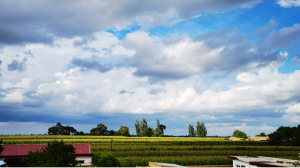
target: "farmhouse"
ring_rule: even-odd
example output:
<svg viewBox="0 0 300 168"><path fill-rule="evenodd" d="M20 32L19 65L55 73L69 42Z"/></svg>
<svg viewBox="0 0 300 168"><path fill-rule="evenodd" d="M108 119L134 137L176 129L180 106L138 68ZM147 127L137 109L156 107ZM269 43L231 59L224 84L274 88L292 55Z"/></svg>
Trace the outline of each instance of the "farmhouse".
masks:
<svg viewBox="0 0 300 168"><path fill-rule="evenodd" d="M14 167L21 167L25 166L24 162L22 160L23 157L27 157L28 152L30 151L34 152L38 150L40 150L46 146L48 145L46 144L29 144L23 145L17 144L19 145L3 145L4 150L2 152L0 156L0 159L3 159L7 166ZM76 160L81 164L91 164L92 160L92 156L94 156L95 155L90 152L90 144L74 144L72 145L76 148L75 150L75 154L72 156L76 156Z"/></svg>
<svg viewBox="0 0 300 168"><path fill-rule="evenodd" d="M233 167L237 168L242 167L300 167L300 160L294 160L277 158L260 156L256 157L244 156L228 156L228 158L233 160Z"/></svg>

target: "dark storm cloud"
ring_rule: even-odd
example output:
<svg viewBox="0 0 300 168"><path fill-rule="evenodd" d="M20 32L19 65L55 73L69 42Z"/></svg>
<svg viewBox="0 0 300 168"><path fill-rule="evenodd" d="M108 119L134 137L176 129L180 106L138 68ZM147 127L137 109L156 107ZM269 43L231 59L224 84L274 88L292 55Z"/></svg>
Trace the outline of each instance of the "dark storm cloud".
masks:
<svg viewBox="0 0 300 168"><path fill-rule="evenodd" d="M145 18L154 13L151 26L167 21L171 18L176 17L185 19L200 12L210 11L211 12L223 12L231 9L240 8L248 8L253 6L260 1L256 0L225 0L221 1L217 0L189 0L185 1L177 0L171 0L161 1L157 0L151 1L141 1L137 0L121 1L117 0L103 1L90 0L88 1L83 0L75 1L67 0L63 1L57 0L47 0L43 1L37 0L25 0L21 1L13 0L0 2L0 43L10 44L31 43L51 43L53 38L48 34L53 34L62 37L70 37L87 35L100 30L106 30L113 27L119 26L123 27L130 24L138 18L141 19L136 21L144 21L143 16ZM174 10L174 15L165 17L166 15L170 10Z"/></svg>
<svg viewBox="0 0 300 168"><path fill-rule="evenodd" d="M92 61L87 60L83 59L75 59L75 58L70 62L73 64L78 67L82 68L86 68L88 70L90 69L95 70L101 73L104 73L112 69L112 67L110 65L104 64L94 60Z"/></svg>
<svg viewBox="0 0 300 168"><path fill-rule="evenodd" d="M26 70L26 66L27 58L23 58L23 61L20 62L16 60L14 60L9 64L8 65L8 70L11 71L17 71L21 72L25 70Z"/></svg>

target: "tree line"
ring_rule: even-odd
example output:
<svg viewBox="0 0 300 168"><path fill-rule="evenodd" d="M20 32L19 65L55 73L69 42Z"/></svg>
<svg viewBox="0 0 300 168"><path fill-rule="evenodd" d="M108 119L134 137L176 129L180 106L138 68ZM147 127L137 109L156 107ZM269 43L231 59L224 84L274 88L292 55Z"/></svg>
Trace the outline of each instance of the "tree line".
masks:
<svg viewBox="0 0 300 168"><path fill-rule="evenodd" d="M189 138L190 137L206 137L207 135L207 130L205 126L204 122L201 123L201 125L199 121L197 121L196 130L194 129L193 125L190 124L188 128L189 133L188 131Z"/></svg>
<svg viewBox="0 0 300 168"><path fill-rule="evenodd" d="M68 126L64 126L59 122L54 126L49 128L48 131L48 135L72 135L70 134L77 135L84 135L84 132L80 131L79 133L75 128Z"/></svg>
<svg viewBox="0 0 300 168"><path fill-rule="evenodd" d="M138 137L161 137L165 136L164 133L165 128L166 130L166 126L162 124L161 125L158 119L157 120L157 128L155 128L155 130L147 125L147 121L143 118L143 120L139 122L137 118L136 121L135 125L136 131L136 133Z"/></svg>

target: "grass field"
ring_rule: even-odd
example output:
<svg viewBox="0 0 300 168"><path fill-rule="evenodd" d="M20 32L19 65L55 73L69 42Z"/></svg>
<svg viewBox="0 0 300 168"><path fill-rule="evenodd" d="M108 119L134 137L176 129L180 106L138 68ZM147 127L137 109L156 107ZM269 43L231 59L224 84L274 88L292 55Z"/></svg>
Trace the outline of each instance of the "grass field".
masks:
<svg viewBox="0 0 300 168"><path fill-rule="evenodd" d="M121 161L121 165L127 167L144 166L148 165L148 162L156 162L173 163L181 165L231 165L233 161L226 157L231 155L240 156L265 156L299 160L298 154L300 151L300 147L280 146L276 147L274 146L270 146L265 142L241 141L232 141L224 140L224 138L200 138L154 137L132 137L110 136L0 136L0 141L2 139L4 144L27 144L46 143L55 140L63 140L64 142L79 143L87 143L91 142L91 151L96 155L105 152L111 152Z"/></svg>

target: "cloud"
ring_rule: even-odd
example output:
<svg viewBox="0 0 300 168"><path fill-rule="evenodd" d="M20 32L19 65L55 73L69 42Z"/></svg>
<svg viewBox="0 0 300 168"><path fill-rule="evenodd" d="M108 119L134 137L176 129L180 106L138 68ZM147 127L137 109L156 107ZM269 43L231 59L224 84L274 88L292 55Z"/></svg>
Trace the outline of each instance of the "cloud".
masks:
<svg viewBox="0 0 300 168"><path fill-rule="evenodd" d="M71 62L73 64L78 67L83 68L89 70L87 69L92 69L97 71L101 73L104 73L112 69L110 66L111 65L101 63L95 60L91 61L86 60L82 59L78 59L74 58Z"/></svg>
<svg viewBox="0 0 300 168"><path fill-rule="evenodd" d="M8 70L11 71L17 71L21 72L26 70L26 65L27 59L25 56L21 62L20 62L16 60L14 60L9 64L8 65Z"/></svg>
<svg viewBox="0 0 300 168"><path fill-rule="evenodd" d="M295 104L291 106L290 106L285 110L287 114L288 113L300 113L300 103L296 103L298 104Z"/></svg>
<svg viewBox="0 0 300 168"><path fill-rule="evenodd" d="M162 2L158 0L143 2L137 0L123 1L113 0L106 2L92 0L88 2L83 0L74 2L72 1L60 1L56 0L40 1L36 0L32 1L24 1L20 2L15 0L1 3L0 12L0 43L11 44L40 43L49 43L53 42L53 36L64 37L69 37L89 35L97 31L104 31L111 28L123 29L135 22L146 27L166 24L171 18L186 19L200 12L222 12L238 8L250 8L261 1L257 0L239 0L241 1L229 0L220 1L216 0L205 0L201 1L193 0L189 0L184 2L179 0L169 0ZM85 41L79 41L79 43L75 42L74 44L80 44Z"/></svg>
<svg viewBox="0 0 300 168"><path fill-rule="evenodd" d="M270 46L275 47L286 47L290 46L293 42L299 39L300 39L300 24L296 23L291 27L286 27L279 30L273 30L269 36L268 35L267 41Z"/></svg>
<svg viewBox="0 0 300 168"><path fill-rule="evenodd" d="M296 57L292 58L291 62L292 66L300 66L300 56L294 56Z"/></svg>
<svg viewBox="0 0 300 168"><path fill-rule="evenodd" d="M130 92L125 90L121 90L119 93L119 94L123 94L127 93L130 94L134 94L134 92Z"/></svg>
<svg viewBox="0 0 300 168"><path fill-rule="evenodd" d="M300 6L300 0L277 0L277 3L282 7L287 8L295 6L296 7Z"/></svg>
<svg viewBox="0 0 300 168"><path fill-rule="evenodd" d="M131 59L130 66L138 68L133 74L140 77L146 76L149 77L150 81L154 81L165 79L177 79L186 78L191 76L208 74L214 72L222 71L226 74L243 71L252 70L259 68L265 67L274 62L281 64L286 60L286 56L274 51L270 48L262 47L258 44L245 42L246 38L242 36L238 36L236 31L223 29L218 31L216 30L210 32L197 35L192 39L188 37L183 37L166 39L148 35L146 32L141 32L141 31L128 34L125 39L126 46L135 50L135 55ZM255 47L255 51L250 50Z"/></svg>

